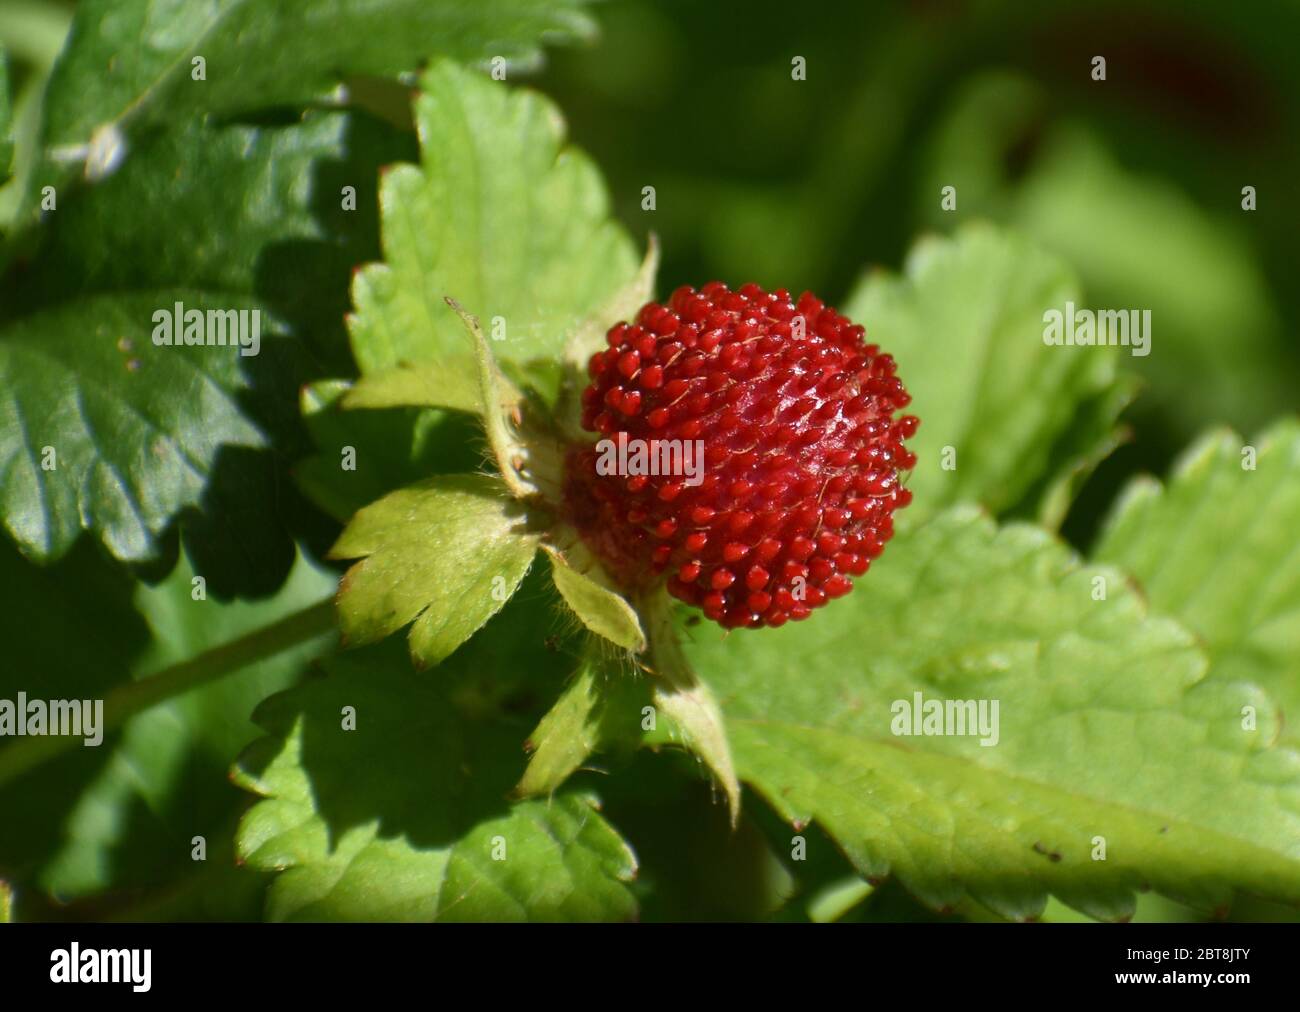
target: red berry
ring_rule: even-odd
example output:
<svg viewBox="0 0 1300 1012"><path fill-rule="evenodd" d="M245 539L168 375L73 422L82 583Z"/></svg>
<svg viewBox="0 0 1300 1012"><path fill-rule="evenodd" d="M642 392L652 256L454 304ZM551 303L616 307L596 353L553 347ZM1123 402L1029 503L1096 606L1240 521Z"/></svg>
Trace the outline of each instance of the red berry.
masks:
<svg viewBox="0 0 1300 1012"><path fill-rule="evenodd" d="M698 290L680 287L665 306L648 302L631 321L609 329L606 348L589 363L590 385L582 397L584 428L605 437L599 444L572 448L566 461L565 504L568 517L621 583L631 589L647 588L666 577L669 591L726 627L777 626L807 617L813 609L847 593L893 534L892 513L912 500L898 476L916 463L902 442L916 432L915 416L893 417L910 402L892 357L865 343L865 332L807 292L794 303L784 290L769 294L751 283L734 292L716 281Z"/></svg>

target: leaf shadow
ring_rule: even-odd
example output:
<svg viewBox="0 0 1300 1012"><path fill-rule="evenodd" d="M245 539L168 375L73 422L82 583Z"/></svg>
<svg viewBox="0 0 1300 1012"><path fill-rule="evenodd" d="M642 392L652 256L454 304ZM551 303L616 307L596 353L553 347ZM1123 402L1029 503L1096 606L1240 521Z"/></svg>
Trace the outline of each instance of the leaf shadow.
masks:
<svg viewBox="0 0 1300 1012"><path fill-rule="evenodd" d="M150 632L133 607L131 574L107 560L102 549L83 537L61 561L49 566L33 566L8 542L0 539L0 639L5 643L5 661L0 666L0 699L15 701L20 691L31 699L103 699L110 689L129 680L132 661L148 644ZM84 789L102 775L110 760L116 736L107 735L98 747L77 747L38 766L0 788L0 866L0 877L21 884L31 881L58 850L66 836L69 813ZM0 739L0 750L16 747L22 739Z"/></svg>
<svg viewBox="0 0 1300 1012"><path fill-rule="evenodd" d="M331 853L350 830L373 825L381 839L403 838L417 852L450 847L481 823L507 814L510 796L527 763L522 744L563 683L576 656L578 633L555 608L544 567L535 566L513 599L489 624L440 666L420 672L413 669L403 635L397 633L379 644L351 651L327 662L320 676L262 703L254 719L272 735L248 750L239 765L254 777L277 776L271 766L296 737L297 757L312 808L324 824ZM348 707L354 708L355 729L345 729Z"/></svg>
<svg viewBox="0 0 1300 1012"><path fill-rule="evenodd" d="M291 468L316 450L298 411L298 391L311 380L355 374L344 320L350 305L349 278L358 265L379 258L378 182L382 166L413 154L414 139L365 114L351 112L345 121L343 159L318 158L312 164L308 206L318 235L268 243L259 250L254 267L254 292L272 316L259 353L239 358L245 386L238 395L242 411L269 437L267 448L224 445L218 451L199 507L185 512L180 521L183 543L219 599L266 596L280 587L292 566L295 540L304 542L312 553L323 558L338 527L299 490ZM352 187L355 211L344 208L343 188Z"/></svg>

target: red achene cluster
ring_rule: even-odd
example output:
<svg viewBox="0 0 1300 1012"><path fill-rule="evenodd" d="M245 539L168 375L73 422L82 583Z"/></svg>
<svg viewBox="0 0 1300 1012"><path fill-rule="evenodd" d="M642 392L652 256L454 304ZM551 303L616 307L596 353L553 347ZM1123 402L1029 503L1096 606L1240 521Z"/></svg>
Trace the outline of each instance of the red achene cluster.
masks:
<svg viewBox="0 0 1300 1012"><path fill-rule="evenodd" d="M865 331L807 292L794 303L784 289L769 294L753 283L734 291L715 281L697 290L682 286L665 305L647 303L631 323L618 323L607 333L608 348L591 356L589 385L583 393L583 427L603 437L598 444L573 448L568 455L565 500L570 520L623 586L640 590L666 577L668 591L726 627L780 626L849 591L893 534L892 512L910 502L911 493L900 484L900 472L914 467L916 457L902 445L919 425L916 416L892 417L911 402L890 355L865 342Z"/></svg>

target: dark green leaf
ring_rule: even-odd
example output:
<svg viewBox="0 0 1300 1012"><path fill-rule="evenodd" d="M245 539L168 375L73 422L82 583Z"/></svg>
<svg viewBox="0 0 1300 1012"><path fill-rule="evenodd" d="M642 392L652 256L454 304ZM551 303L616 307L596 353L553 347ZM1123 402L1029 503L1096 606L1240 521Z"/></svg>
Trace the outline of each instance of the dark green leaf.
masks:
<svg viewBox="0 0 1300 1012"><path fill-rule="evenodd" d="M343 381L323 381L303 386L300 401L304 422L320 452L298 462L294 469L296 481L310 499L339 522L345 522L358 510L391 492L435 474L453 474L471 472L482 465L484 454L481 422L467 414L427 409L403 408L345 411L339 403L349 386Z"/></svg>
<svg viewBox="0 0 1300 1012"><path fill-rule="evenodd" d="M89 179L110 173L144 128L283 105L303 105L322 98L350 75L391 75L413 70L434 53L470 60L498 57L518 63L537 60L541 41L589 35L593 26L582 10L584 0L379 0L365 4L334 0L304 4L271 4L250 0L208 0L202 3L175 3L168 0L86 0L78 5L69 41L48 86L44 138L51 157L64 162L85 160Z"/></svg>
<svg viewBox="0 0 1300 1012"><path fill-rule="evenodd" d="M250 917L257 881L248 878L237 891L222 877L204 871L231 861L230 834L243 800L226 779L230 759L258 736L249 716L265 695L290 685L306 661L329 644L321 639L262 661L136 715L96 747L78 748L20 777L0 790L0 809L23 817L0 819L0 868L23 888L23 903L94 901L108 905L86 908L90 917L128 916L132 903L161 901L164 892L176 916L189 917L201 911L224 917ZM102 699L110 688L222 644L328 597L336 582L333 575L300 559L277 595L255 603L226 603L196 595L195 571L184 558L168 578L155 587L131 586L119 569L95 558L88 544L47 570L24 565L6 545L0 565L6 585L22 586L23 608L4 608L15 619L0 625L12 662L0 676L0 698L11 699L22 689L32 698ZM192 856L195 835L205 837L208 864L195 863ZM67 635L69 615L79 615L76 635Z"/></svg>
<svg viewBox="0 0 1300 1012"><path fill-rule="evenodd" d="M40 560L60 557L85 527L123 560L155 556L160 533L184 507L200 507L224 447L264 448L271 442L292 452L298 423L288 394L314 369L310 357L347 367L342 331L343 285L351 263L369 252L365 214L339 211L340 179L373 192L375 159L396 148L384 128L331 113L309 116L301 125L278 129L189 127L151 138L145 158L51 215L30 264L4 280L0 328L0 505L5 525L25 553ZM155 346L156 312L172 310L178 300L187 309L256 309L263 313L261 354L245 357L232 347ZM234 464L231 486L240 486L245 468Z"/></svg>

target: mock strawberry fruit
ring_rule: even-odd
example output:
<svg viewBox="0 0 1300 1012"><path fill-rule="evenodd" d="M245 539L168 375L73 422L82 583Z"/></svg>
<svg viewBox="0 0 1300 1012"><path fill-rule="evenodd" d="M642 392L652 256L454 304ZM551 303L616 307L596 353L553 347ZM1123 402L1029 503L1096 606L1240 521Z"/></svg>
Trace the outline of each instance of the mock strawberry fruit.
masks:
<svg viewBox="0 0 1300 1012"><path fill-rule="evenodd" d="M619 323L607 332L608 348L592 356L583 401L582 427L603 437L594 445L571 448L566 461L565 499L570 521L624 587L641 591L666 578L668 591L726 627L778 626L848 592L893 534L892 513L912 499L899 478L916 460L903 444L919 425L916 416L892 417L910 402L892 357L865 342L865 331L807 292L795 304L785 289L769 294L753 283L733 292L717 281L697 290L682 286L665 305L647 303L631 323Z"/></svg>

